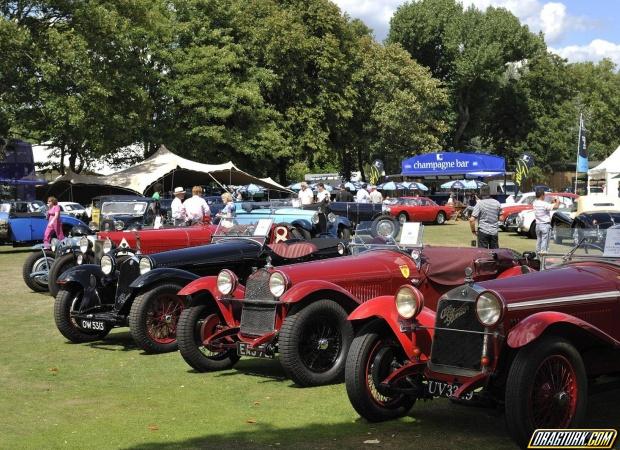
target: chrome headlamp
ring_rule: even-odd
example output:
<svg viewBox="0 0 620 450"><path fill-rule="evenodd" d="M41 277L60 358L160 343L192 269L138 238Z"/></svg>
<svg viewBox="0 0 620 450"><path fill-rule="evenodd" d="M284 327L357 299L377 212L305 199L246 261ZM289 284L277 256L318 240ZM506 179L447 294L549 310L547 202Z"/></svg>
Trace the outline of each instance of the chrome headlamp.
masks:
<svg viewBox="0 0 620 450"><path fill-rule="evenodd" d="M345 253L346 248L344 244L341 242L339 242L337 246L337 251L339 255L344 255Z"/></svg>
<svg viewBox="0 0 620 450"><path fill-rule="evenodd" d="M97 230L97 226L96 222L92 221L91 221L88 226L91 231L93 231Z"/></svg>
<svg viewBox="0 0 620 450"><path fill-rule="evenodd" d="M89 250L90 246L90 240L85 236L83 236L79 241L79 247L80 251L84 254Z"/></svg>
<svg viewBox="0 0 620 450"><path fill-rule="evenodd" d="M114 222L114 226L117 231L119 231L123 230L125 225L123 221L121 220L119 220Z"/></svg>
<svg viewBox="0 0 620 450"><path fill-rule="evenodd" d="M114 270L115 265L114 260L111 256L107 255L105 255L101 258L100 262L100 266L102 271L105 275L110 275Z"/></svg>
<svg viewBox="0 0 620 450"><path fill-rule="evenodd" d="M327 216L329 222L333 223L335 222L337 217L334 213L330 212Z"/></svg>
<svg viewBox="0 0 620 450"><path fill-rule="evenodd" d="M319 216L318 212L316 212L312 215L311 220L312 224L316 225L317 224L319 223Z"/></svg>
<svg viewBox="0 0 620 450"><path fill-rule="evenodd" d="M489 291L485 291L479 295L476 301L476 314L481 324L488 327L496 325L501 318L503 310L502 301L493 293Z"/></svg>
<svg viewBox="0 0 620 450"><path fill-rule="evenodd" d="M108 238L103 242L102 247L103 253L105 254L109 253L112 249L113 248L113 244L111 240Z"/></svg>
<svg viewBox="0 0 620 450"><path fill-rule="evenodd" d="M279 272L273 272L269 279L269 287L270 291L274 297L279 297L283 295L286 290L287 286L287 280L283 273Z"/></svg>
<svg viewBox="0 0 620 450"><path fill-rule="evenodd" d="M217 287L221 294L228 295L232 293L236 287L238 279L234 273L229 270L225 269L220 271L217 278Z"/></svg>
<svg viewBox="0 0 620 450"><path fill-rule="evenodd" d="M50 246L50 248L52 252L56 252L59 242L60 241L56 238L52 238Z"/></svg>
<svg viewBox="0 0 620 450"><path fill-rule="evenodd" d="M424 300L422 294L416 289L407 285L403 285L397 292L395 296L395 303L398 314L405 319L409 319L418 315L421 311L424 305Z"/></svg>
<svg viewBox="0 0 620 450"><path fill-rule="evenodd" d="M146 257L141 257L139 261L139 270L141 275L142 275L148 272L152 269L152 262L150 258Z"/></svg>
<svg viewBox="0 0 620 450"><path fill-rule="evenodd" d="M84 259L84 255L80 253L76 257L76 261L78 265L84 264L83 263Z"/></svg>

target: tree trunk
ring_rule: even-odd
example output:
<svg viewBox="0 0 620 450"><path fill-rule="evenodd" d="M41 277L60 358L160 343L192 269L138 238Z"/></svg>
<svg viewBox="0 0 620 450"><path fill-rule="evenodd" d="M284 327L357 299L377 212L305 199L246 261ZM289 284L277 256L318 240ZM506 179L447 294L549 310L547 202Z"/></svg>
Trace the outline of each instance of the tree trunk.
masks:
<svg viewBox="0 0 620 450"><path fill-rule="evenodd" d="M66 146L63 142L60 147L61 149L60 158L60 162L59 171L61 175L65 175L65 168L64 161L66 150Z"/></svg>
<svg viewBox="0 0 620 450"><path fill-rule="evenodd" d="M288 166L288 159L286 158L278 158L277 163L278 178L278 182L284 186L286 186L288 183L286 172L286 170Z"/></svg>
<svg viewBox="0 0 620 450"><path fill-rule="evenodd" d="M462 92L459 96L459 100L457 105L458 111L457 128L455 132L453 144L455 149L462 149L463 147L461 141L465 130L468 124L470 119L469 104L469 90L467 90L464 96Z"/></svg>
<svg viewBox="0 0 620 450"><path fill-rule="evenodd" d="M362 152L360 148L356 149L357 155L357 160L359 171L360 169L361 179L366 182L366 179L364 171L364 166Z"/></svg>

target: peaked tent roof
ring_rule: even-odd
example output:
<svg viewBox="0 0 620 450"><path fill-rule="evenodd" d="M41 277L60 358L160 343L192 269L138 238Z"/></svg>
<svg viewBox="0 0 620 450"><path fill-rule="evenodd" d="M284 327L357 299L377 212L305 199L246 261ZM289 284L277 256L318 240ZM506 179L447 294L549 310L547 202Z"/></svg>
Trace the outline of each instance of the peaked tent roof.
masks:
<svg viewBox="0 0 620 450"><path fill-rule="evenodd" d="M164 180L164 185L180 185L184 183L188 185L196 185L203 184L207 181L214 180L221 184L228 184L239 185L253 183L272 190L293 192L269 178L258 178L239 169L231 162L220 164L208 164L200 163L183 158L175 154L162 145L156 153L142 162L131 167L106 176L88 175L77 174L70 172L56 179L53 183L66 182L73 184L102 185L113 186L143 194L155 183ZM178 178L175 184L174 178Z"/></svg>
<svg viewBox="0 0 620 450"><path fill-rule="evenodd" d="M588 176L605 176L607 173L614 174L620 173L620 145L614 152L601 163L595 167L588 170Z"/></svg>

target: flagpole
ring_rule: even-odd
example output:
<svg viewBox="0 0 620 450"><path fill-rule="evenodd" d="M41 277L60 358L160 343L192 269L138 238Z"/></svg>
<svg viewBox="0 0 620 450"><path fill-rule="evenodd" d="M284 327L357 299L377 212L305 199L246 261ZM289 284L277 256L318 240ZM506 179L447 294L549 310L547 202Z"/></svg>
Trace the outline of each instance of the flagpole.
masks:
<svg viewBox="0 0 620 450"><path fill-rule="evenodd" d="M575 186L574 193L577 194L578 175L579 161L579 149L581 141L582 125L582 113L580 113L579 124L578 140L577 151L576 167L575 172ZM586 188L586 196L587 194L587 186Z"/></svg>

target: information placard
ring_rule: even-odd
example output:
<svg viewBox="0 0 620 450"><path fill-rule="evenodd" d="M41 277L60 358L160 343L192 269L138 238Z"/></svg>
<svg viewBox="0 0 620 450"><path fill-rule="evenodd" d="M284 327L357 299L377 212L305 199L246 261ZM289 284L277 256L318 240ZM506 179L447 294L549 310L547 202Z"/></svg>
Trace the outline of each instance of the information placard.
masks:
<svg viewBox="0 0 620 450"><path fill-rule="evenodd" d="M400 245L421 245L422 239L422 232L423 228L419 222L406 222L402 225L401 230Z"/></svg>
<svg viewBox="0 0 620 450"><path fill-rule="evenodd" d="M605 244L604 251L603 255L607 257L620 257L620 228L608 228L607 231Z"/></svg>

